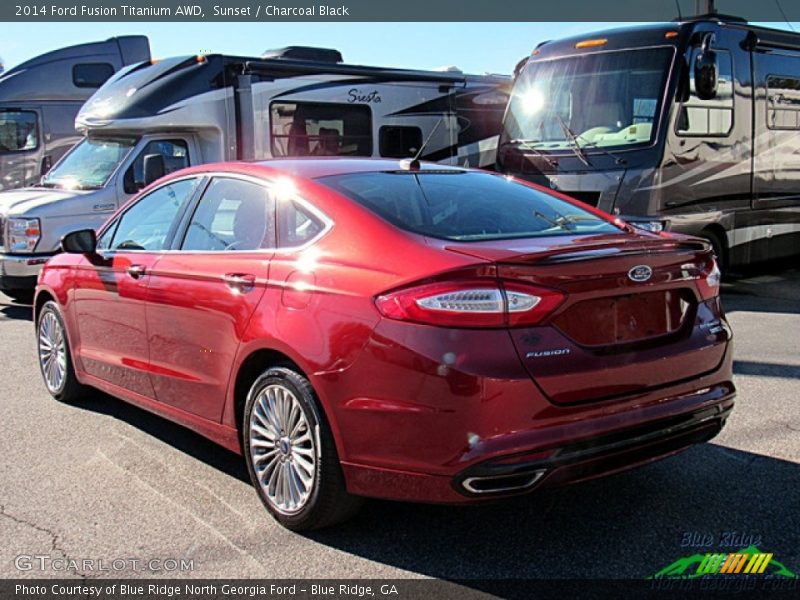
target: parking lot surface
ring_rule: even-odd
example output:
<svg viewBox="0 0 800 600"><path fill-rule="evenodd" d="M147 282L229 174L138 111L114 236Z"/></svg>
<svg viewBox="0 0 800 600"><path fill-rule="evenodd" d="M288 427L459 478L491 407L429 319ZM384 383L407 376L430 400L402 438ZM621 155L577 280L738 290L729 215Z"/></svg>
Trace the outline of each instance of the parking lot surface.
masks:
<svg viewBox="0 0 800 600"><path fill-rule="evenodd" d="M34 565L20 572L20 555L110 562L120 558L148 562L148 569L130 562L111 576L142 576L306 578L364 578L429 577L449 579L565 578L644 578L700 548L687 547L685 541L713 537L716 550L727 531L741 535L728 541L753 542L796 573L800 573L800 289L800 270L786 268L752 275L724 284L723 302L734 332L737 406L724 431L712 442L643 468L596 481L480 507L430 506L373 501L351 522L338 528L301 536L282 529L265 512L250 485L241 459L180 427L98 392L74 406L59 404L47 394L38 371L30 307L15 304L0 294L0 567L0 577L103 577L111 573L93 570L59 571ZM190 559L192 568L173 573L156 568L167 559Z"/></svg>

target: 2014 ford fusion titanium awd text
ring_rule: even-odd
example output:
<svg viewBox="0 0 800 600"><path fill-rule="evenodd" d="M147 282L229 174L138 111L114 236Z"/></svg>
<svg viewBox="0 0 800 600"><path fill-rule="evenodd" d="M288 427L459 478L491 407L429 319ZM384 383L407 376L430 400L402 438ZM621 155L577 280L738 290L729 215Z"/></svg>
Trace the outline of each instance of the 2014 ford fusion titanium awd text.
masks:
<svg viewBox="0 0 800 600"><path fill-rule="evenodd" d="M73 401L90 385L184 425L245 456L253 483L267 509L285 526L297 530L329 526L352 515L363 496L450 504L507 496L614 472L666 456L718 434L732 408L731 333L718 302L719 275L709 244L696 238L639 231L592 208L547 190L497 174L411 162L362 159L288 159L198 166L162 178L128 203L96 234L89 229L68 234L39 277L35 306L40 367L49 392L62 401Z"/></svg>

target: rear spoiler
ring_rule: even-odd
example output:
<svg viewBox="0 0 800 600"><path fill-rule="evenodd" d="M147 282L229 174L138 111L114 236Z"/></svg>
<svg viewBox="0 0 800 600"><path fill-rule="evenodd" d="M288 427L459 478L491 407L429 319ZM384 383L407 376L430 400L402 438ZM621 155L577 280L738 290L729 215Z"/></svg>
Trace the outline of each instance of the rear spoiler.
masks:
<svg viewBox="0 0 800 600"><path fill-rule="evenodd" d="M655 246L647 243L632 242L622 246L610 246L604 245L593 248L572 251L568 249L556 250L544 256L535 262L540 265L557 264L607 258L637 255L648 255L670 253L678 251L687 253L696 252L708 252L712 250L710 243L698 238L694 239L681 240Z"/></svg>

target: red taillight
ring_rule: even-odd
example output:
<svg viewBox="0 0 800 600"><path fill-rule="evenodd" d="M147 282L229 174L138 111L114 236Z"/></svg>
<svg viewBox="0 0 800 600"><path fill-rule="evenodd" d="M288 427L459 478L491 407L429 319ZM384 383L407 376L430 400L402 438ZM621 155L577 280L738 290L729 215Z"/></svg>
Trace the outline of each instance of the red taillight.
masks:
<svg viewBox="0 0 800 600"><path fill-rule="evenodd" d="M456 327L495 328L536 324L553 311L564 299L564 295L557 291L508 282L497 282L482 280L443 282L411 287L376 297L376 306L383 316L393 319L432 325Z"/></svg>
<svg viewBox="0 0 800 600"><path fill-rule="evenodd" d="M710 262L702 272L697 281L698 287L702 300L706 301L714 298L719 295L721 276L720 270L715 259L712 258Z"/></svg>

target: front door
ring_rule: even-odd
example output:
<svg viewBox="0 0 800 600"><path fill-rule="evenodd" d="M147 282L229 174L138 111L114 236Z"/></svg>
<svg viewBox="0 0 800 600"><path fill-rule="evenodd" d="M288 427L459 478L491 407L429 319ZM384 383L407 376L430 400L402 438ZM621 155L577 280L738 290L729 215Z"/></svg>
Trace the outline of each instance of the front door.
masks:
<svg viewBox="0 0 800 600"><path fill-rule="evenodd" d="M76 352L86 373L103 381L149 398L155 397L148 373L149 358L144 300L151 273L165 247L169 244L182 212L186 209L201 179L195 177L175 181L154 190L132 205L106 228L98 241L98 254L83 258L75 272L74 308L79 326L79 340Z"/></svg>
<svg viewBox="0 0 800 600"><path fill-rule="evenodd" d="M243 177L219 176L211 180L177 239L172 251L164 255L150 276L147 312L152 380L158 400L207 419L219 421L236 352L252 315L264 294L275 235L275 201L264 182Z"/></svg>

